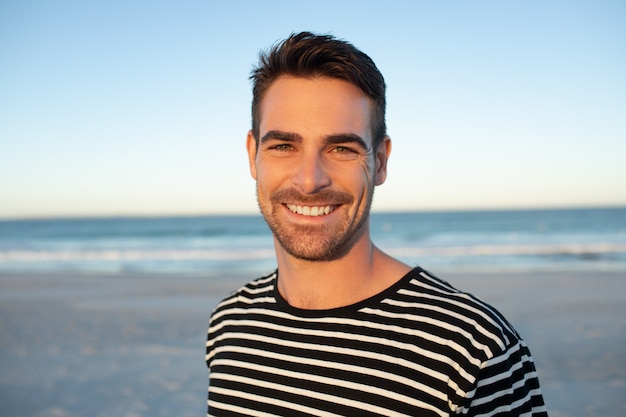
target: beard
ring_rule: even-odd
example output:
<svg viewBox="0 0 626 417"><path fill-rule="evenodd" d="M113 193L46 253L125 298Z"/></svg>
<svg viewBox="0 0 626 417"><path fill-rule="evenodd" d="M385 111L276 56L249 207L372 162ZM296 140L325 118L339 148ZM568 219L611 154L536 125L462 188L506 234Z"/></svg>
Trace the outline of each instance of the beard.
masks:
<svg viewBox="0 0 626 417"><path fill-rule="evenodd" d="M278 190L270 196L269 202L262 202L257 187L257 198L260 209L275 238L283 249L296 259L318 262L330 261L339 259L346 255L366 229L365 225L368 221L373 191L373 186L365 197L364 207L356 212L354 216L350 216L347 209L356 199L347 192L325 190L311 195L302 194L292 189ZM296 202L301 205L320 206L331 205L338 206L335 210L343 210L341 218L331 224L314 225L296 224L280 218L284 215L284 202Z"/></svg>

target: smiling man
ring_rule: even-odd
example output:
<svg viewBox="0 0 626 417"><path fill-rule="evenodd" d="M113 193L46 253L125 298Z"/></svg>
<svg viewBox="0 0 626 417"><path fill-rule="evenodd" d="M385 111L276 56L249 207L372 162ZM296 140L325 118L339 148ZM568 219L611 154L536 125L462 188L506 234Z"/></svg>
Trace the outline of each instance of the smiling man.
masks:
<svg viewBox="0 0 626 417"><path fill-rule="evenodd" d="M508 322L495 309L419 268L413 268L385 254L370 240L369 213L375 187L385 182L391 145L385 126L385 81L371 59L346 41L305 32L291 36L262 55L253 74L252 130L247 134L247 145L251 175L256 180L259 208L273 233L278 269L238 290L219 304L212 315L207 342L207 362L210 371L208 415L271 415L446 416L452 414L479 415L547 415L529 349Z"/></svg>

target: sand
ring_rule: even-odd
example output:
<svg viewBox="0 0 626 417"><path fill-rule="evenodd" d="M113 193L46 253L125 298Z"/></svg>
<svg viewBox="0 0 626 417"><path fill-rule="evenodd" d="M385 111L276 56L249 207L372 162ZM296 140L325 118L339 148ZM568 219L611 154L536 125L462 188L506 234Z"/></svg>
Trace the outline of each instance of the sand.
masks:
<svg viewBox="0 0 626 417"><path fill-rule="evenodd" d="M0 275L0 416L12 417L114 416L118 417L157 416L202 416L206 411L207 370L204 362L204 340L210 312L218 300L251 277L153 276L137 274L111 275L85 274L4 274ZM626 273L609 271L559 272L470 272L457 270L435 273L462 289L473 292L503 312L527 341L533 353L550 416L626 416Z"/></svg>

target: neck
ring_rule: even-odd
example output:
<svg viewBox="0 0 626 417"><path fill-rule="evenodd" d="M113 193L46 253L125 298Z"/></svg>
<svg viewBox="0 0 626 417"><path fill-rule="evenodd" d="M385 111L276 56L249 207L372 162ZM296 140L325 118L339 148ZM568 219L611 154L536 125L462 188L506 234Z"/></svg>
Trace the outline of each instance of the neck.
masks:
<svg viewBox="0 0 626 417"><path fill-rule="evenodd" d="M356 243L346 255L339 259L330 261L316 262L297 259L288 254L276 242L276 248L279 272L278 289L282 296L288 303L294 307L305 309L327 309L345 306L356 303L375 295L392 285L400 279L409 271L410 267L392 258L376 247L368 237Z"/></svg>

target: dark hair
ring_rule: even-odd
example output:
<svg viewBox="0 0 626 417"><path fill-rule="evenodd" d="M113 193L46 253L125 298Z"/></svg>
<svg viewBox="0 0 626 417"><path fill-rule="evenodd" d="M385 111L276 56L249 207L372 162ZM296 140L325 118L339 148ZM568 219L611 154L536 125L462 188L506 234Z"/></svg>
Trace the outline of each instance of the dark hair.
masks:
<svg viewBox="0 0 626 417"><path fill-rule="evenodd" d="M340 40L330 35L318 35L308 32L302 32L297 34L292 34L286 39L276 44L267 51L262 51L259 56L259 65L252 70L250 78L253 83L252 116L252 130L258 146L260 120L261 102L266 92L274 81L281 75L289 75L303 77L314 77L325 76L344 80L360 88L374 102L371 122L373 148L376 149L386 134L385 111L386 106L384 78L371 58L346 41Z"/></svg>

